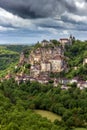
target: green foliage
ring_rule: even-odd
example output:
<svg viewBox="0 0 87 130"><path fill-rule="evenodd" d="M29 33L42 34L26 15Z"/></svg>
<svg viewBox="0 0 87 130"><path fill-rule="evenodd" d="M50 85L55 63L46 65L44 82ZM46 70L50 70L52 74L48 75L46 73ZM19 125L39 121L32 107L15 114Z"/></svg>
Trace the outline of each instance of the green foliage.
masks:
<svg viewBox="0 0 87 130"><path fill-rule="evenodd" d="M30 69L31 65L32 64L25 64L25 68Z"/></svg>
<svg viewBox="0 0 87 130"><path fill-rule="evenodd" d="M87 42L82 42L77 40L77 42L76 40L72 46L66 46L65 56L69 57L67 59L68 68L70 69L68 73L67 72L65 76L69 78L72 78L78 76L80 79L85 80L87 79L86 72L87 74L87 66L85 66L87 65L83 66L83 61L84 59L87 55ZM74 67L77 67L77 70L74 69Z"/></svg>
<svg viewBox="0 0 87 130"><path fill-rule="evenodd" d="M4 70L8 67L9 67L10 64L13 63L17 62L19 57L17 52L16 52L9 50L5 47L0 46L0 70Z"/></svg>
<svg viewBox="0 0 87 130"><path fill-rule="evenodd" d="M82 91L75 87L70 87L72 88L66 91L65 89L64 91L58 88L53 88L52 85L43 85L39 83L35 82L31 83L30 82L24 83L22 83L18 86L13 79L8 81L5 81L1 83L0 84L0 122L2 130L6 130L10 129L15 130L15 129L20 130L25 129L25 130L29 129L42 130L40 129L51 130L63 130L70 129L74 126L75 127L86 127L87 117L87 90L84 90ZM42 118L41 116L34 113L33 109L39 109L51 111L61 116L62 116L62 120L58 121L59 120L55 120L54 123L52 123L45 118ZM4 117L3 115L4 112Z"/></svg>
<svg viewBox="0 0 87 130"><path fill-rule="evenodd" d="M21 53L23 50L26 50L31 48L31 46L25 45L5 45L5 46L7 49L8 50L15 52Z"/></svg>
<svg viewBox="0 0 87 130"><path fill-rule="evenodd" d="M41 43L37 42L39 43L35 44L34 49L33 47L34 50L38 48L42 47Z"/></svg>
<svg viewBox="0 0 87 130"><path fill-rule="evenodd" d="M70 130L74 127L87 127L87 90L80 91L76 86L76 84L72 84L70 89L66 91L67 90L62 90L58 87L59 88L54 88L52 84L53 82L51 79L50 84L46 85L43 85L39 83L35 82L29 83L31 82L21 83L18 87L17 82L16 84L14 80L8 80L10 81L5 81L1 83L0 84L0 129L3 130L53 130ZM68 73L63 72L61 73L50 74L51 77L62 77L66 76L67 77L72 78L76 76L83 80L87 80L87 65L83 66L82 67L83 59L86 57L87 53L87 42L85 42L75 41L73 45L69 47L70 46L66 46L66 50L65 55L70 58L67 60L70 70ZM13 70L14 67L17 62L19 57L19 53L21 50L19 46L14 48L14 46L9 46L5 47L1 46L0 49L0 66L3 71L2 75L7 74L5 73L9 70ZM51 111L63 117L61 121L55 120L54 123L51 122L45 118L43 118L39 115L34 113L33 109L39 109ZM20 71L28 72L29 73L30 64L23 64L25 65L14 70L15 74L16 73ZM24 51L26 57L29 55L30 51L29 52L27 48ZM74 65L78 67L77 71L73 69ZM35 48L37 48L41 46L42 45L38 43ZM54 44L57 45L57 41L53 40ZM50 47L54 47L52 46L50 45Z"/></svg>
<svg viewBox="0 0 87 130"><path fill-rule="evenodd" d="M27 54L29 57L30 48L31 50L32 46L22 45L2 45L4 46L0 46L0 77L1 77L5 76L8 72L9 71L15 72L15 73L19 71L21 69L19 68L18 68L14 70L14 68L17 64L19 62L20 52L23 51L24 51L24 52L27 58Z"/></svg>
<svg viewBox="0 0 87 130"><path fill-rule="evenodd" d="M6 81L0 84L0 100L0 129L3 130L59 130L59 127L45 118L42 118L42 117L31 110L29 109L31 105L33 106L34 102L32 105L32 100L30 100L34 97L32 95L33 91L30 90L30 87L25 86L28 85L33 86L35 89L35 83L33 84L27 83L26 85L25 84L21 84L19 87L14 81L15 80L8 80L10 81ZM40 88L37 85L36 87L40 92ZM21 90L25 88L25 90Z"/></svg>
<svg viewBox="0 0 87 130"><path fill-rule="evenodd" d="M75 43L71 46L66 46L66 49L65 54L68 58L69 56L69 61L68 62L70 67L78 66L83 63L83 59L87 56L87 42L75 41Z"/></svg>
<svg viewBox="0 0 87 130"><path fill-rule="evenodd" d="M60 46L60 41L59 43L58 41L54 39L50 41L56 46Z"/></svg>

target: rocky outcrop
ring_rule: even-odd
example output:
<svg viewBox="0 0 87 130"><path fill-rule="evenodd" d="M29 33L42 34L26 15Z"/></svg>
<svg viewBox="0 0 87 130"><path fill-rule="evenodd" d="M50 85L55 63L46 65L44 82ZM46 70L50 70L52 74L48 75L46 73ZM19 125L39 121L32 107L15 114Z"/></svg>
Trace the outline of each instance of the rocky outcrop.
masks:
<svg viewBox="0 0 87 130"><path fill-rule="evenodd" d="M22 52L20 55L19 65L23 65L23 64L28 62L28 59L26 58L24 53Z"/></svg>
<svg viewBox="0 0 87 130"><path fill-rule="evenodd" d="M44 45L42 42L42 46L37 48L38 49L33 50L31 53L29 57L29 62L31 65L30 73L31 75L37 77L38 75L39 77L42 72L46 73L44 72L48 73L47 72L49 73L50 72L56 73L54 72L59 72L63 71L66 67L65 59L64 55L64 51L63 51L62 47L58 46L52 46L52 43L50 44L49 45L47 41L47 45L45 41Z"/></svg>
<svg viewBox="0 0 87 130"><path fill-rule="evenodd" d="M31 65L29 72L30 76L34 77L34 78L43 76L44 75L42 74L47 75L51 72L54 73L61 72L66 69L66 64L65 60L64 51L62 47L58 45L55 45L51 42L45 41L45 40L40 44L36 45L36 48L33 49L30 54L29 57L26 58L23 52L21 53L19 63L20 66L24 65L24 63L27 63Z"/></svg>

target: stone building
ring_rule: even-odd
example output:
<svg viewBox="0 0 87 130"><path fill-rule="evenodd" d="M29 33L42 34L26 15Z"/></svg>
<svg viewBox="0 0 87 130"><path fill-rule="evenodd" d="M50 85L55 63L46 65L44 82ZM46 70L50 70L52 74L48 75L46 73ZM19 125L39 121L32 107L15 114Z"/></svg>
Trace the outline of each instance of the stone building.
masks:
<svg viewBox="0 0 87 130"><path fill-rule="evenodd" d="M50 71L51 72L59 72L63 71L65 66L64 57L64 51L62 47L60 46L56 46L50 42L44 40L42 43L42 46L41 46L37 48L32 50L30 54L28 59L28 63L31 64L30 72L30 76L35 78L41 76L41 73L45 73L47 72L49 76ZM21 64L24 60L25 61L23 53L21 55L20 62ZM49 45L52 44L52 46Z"/></svg>
<svg viewBox="0 0 87 130"><path fill-rule="evenodd" d="M39 54L38 54L34 57L33 61L34 59L34 63L39 63L41 59L41 55Z"/></svg>
<svg viewBox="0 0 87 130"><path fill-rule="evenodd" d="M54 58L50 60L52 67L52 72L61 72L63 69L64 65L64 61L62 57L60 56L55 56Z"/></svg>
<svg viewBox="0 0 87 130"><path fill-rule="evenodd" d="M66 38L63 38L58 41L61 43L61 44L64 49L66 45L70 45L70 40Z"/></svg>
<svg viewBox="0 0 87 130"><path fill-rule="evenodd" d="M47 45L52 44L52 43L46 40L43 40L41 44L43 47Z"/></svg>
<svg viewBox="0 0 87 130"><path fill-rule="evenodd" d="M87 56L83 61L83 65L87 64Z"/></svg>
<svg viewBox="0 0 87 130"><path fill-rule="evenodd" d="M31 76L35 78L39 76L41 71L40 67L32 65L30 71L30 76Z"/></svg>
<svg viewBox="0 0 87 130"><path fill-rule="evenodd" d="M41 65L41 72L47 72L51 71L51 63L49 62L42 62Z"/></svg>
<svg viewBox="0 0 87 130"><path fill-rule="evenodd" d="M69 45L67 46L72 45L72 40L73 42L74 36L73 38L71 34L69 38L61 38L59 41L64 49L66 45Z"/></svg>

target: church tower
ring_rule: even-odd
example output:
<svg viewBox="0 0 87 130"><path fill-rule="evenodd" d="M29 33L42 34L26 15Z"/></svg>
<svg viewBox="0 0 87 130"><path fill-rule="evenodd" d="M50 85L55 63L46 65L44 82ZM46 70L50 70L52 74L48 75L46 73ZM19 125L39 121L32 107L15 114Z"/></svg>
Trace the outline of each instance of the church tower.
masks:
<svg viewBox="0 0 87 130"><path fill-rule="evenodd" d="M71 34L69 39L70 41L70 45L72 45L73 39L72 35Z"/></svg>

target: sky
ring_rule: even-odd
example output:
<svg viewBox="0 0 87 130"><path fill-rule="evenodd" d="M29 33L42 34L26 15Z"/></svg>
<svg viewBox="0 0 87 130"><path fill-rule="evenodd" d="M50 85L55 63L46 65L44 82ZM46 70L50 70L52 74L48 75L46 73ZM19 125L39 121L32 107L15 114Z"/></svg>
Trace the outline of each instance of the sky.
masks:
<svg viewBox="0 0 87 130"><path fill-rule="evenodd" d="M75 39L86 40L87 40L87 0L0 0L0 44L7 44L5 43L14 44L28 44L35 43L42 40L47 39L45 40L55 39L59 40L61 38L68 38L70 35L71 34L77 38Z"/></svg>

